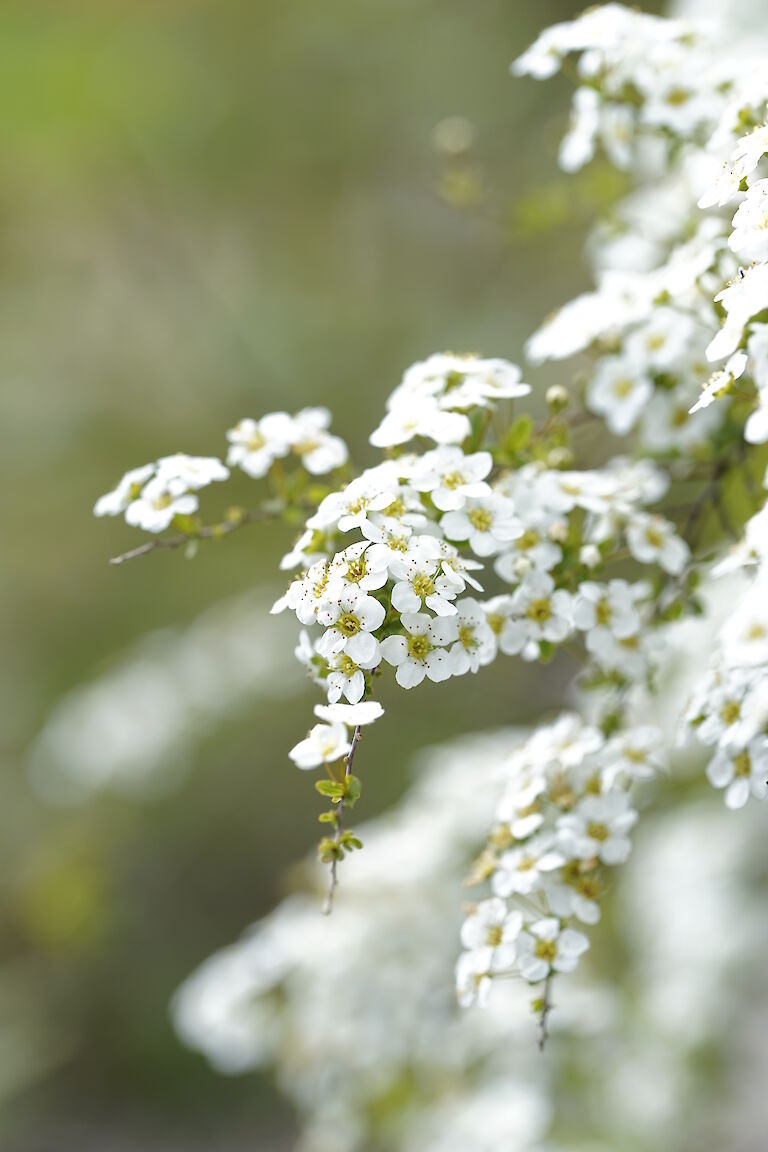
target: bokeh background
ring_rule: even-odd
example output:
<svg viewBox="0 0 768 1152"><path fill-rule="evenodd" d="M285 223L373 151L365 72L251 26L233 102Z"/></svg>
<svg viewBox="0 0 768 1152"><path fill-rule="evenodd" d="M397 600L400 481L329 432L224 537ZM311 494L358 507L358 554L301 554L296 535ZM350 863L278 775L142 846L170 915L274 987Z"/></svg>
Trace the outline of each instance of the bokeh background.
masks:
<svg viewBox="0 0 768 1152"><path fill-rule="evenodd" d="M201 550L194 563L169 552L114 570L106 559L136 542L124 524L91 519L92 502L129 468L171 451L223 454L225 429L242 416L327 402L359 462L373 461L366 437L405 366L435 349L475 350L520 359L522 342L548 310L587 282L583 234L596 209L619 190L599 167L576 179L557 175L555 157L566 106L564 81L542 86L510 79L507 64L545 24L576 14L582 4L548 0L535 5L503 0L72 0L0 5L0 457L4 540L0 557L0 1018L0 1145L11 1152L157 1152L291 1148L293 1119L267 1082L220 1078L174 1037L166 1006L176 986L208 955L274 904L290 883L290 867L316 840L316 802L285 754L306 726L314 697L290 655L292 633L264 613L282 586L276 563L289 540L285 529L249 530ZM477 679L470 694L426 690L401 702L399 746L366 750L366 816L389 805L405 788L409 749L444 735L527 719L549 671L527 669L517 680ZM435 126L454 115L477 126L472 153L448 158L435 145Z"/></svg>

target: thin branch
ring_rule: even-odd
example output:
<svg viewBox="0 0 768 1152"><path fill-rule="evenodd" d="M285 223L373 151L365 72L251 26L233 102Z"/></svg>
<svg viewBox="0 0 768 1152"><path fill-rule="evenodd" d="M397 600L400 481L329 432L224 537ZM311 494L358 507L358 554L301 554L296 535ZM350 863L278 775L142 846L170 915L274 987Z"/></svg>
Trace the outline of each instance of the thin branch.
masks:
<svg viewBox="0 0 768 1152"><path fill-rule="evenodd" d="M338 884L338 858L334 856L330 865L329 887L322 911L324 915L328 915L332 912L334 894ZM361 735L361 725L356 725L350 749L345 762L345 780L351 776L354 759ZM336 845L340 843L343 833L344 798L342 797L336 806L336 830L335 839Z"/></svg>
<svg viewBox="0 0 768 1152"><path fill-rule="evenodd" d="M540 1052L544 1051L549 1034L548 1027L548 1019L553 1007L551 996L551 992L553 976L551 971L545 981L541 1010L539 1018L538 1031L538 1045Z"/></svg>
<svg viewBox="0 0 768 1152"><path fill-rule="evenodd" d="M245 512L235 518L213 525L203 526L193 532L167 536L158 536L133 549L108 560L111 566L119 566L126 562L162 549L177 549L193 541L207 539L217 539L228 535L245 525L275 519L277 514L272 511L258 509L253 511Z"/></svg>

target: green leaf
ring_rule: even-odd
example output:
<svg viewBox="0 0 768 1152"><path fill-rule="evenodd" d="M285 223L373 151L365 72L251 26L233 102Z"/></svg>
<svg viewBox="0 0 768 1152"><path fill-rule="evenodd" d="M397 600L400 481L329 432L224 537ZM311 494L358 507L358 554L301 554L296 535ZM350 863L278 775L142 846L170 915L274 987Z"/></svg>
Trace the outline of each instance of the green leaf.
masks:
<svg viewBox="0 0 768 1152"><path fill-rule="evenodd" d="M315 782L315 788L318 793L334 800L339 800L344 796L345 784L330 780L323 779Z"/></svg>
<svg viewBox="0 0 768 1152"><path fill-rule="evenodd" d="M353 775L346 778L346 801L351 808L360 797L362 789L362 785L360 779Z"/></svg>
<svg viewBox="0 0 768 1152"><path fill-rule="evenodd" d="M517 453L523 450L530 441L534 426L532 418L525 414L517 418L512 424L505 435L503 443L506 450L512 453Z"/></svg>

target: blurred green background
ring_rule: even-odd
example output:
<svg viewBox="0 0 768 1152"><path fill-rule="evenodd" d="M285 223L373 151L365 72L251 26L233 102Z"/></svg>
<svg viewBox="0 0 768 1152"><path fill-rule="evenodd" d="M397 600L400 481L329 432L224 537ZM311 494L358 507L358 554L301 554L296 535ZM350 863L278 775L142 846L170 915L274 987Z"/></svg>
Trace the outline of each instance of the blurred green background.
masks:
<svg viewBox="0 0 768 1152"><path fill-rule="evenodd" d="M314 699L298 666L276 694L255 695L217 726L205 716L183 748L185 779L151 798L111 791L73 808L46 804L29 784L29 748L64 694L109 672L143 636L167 625L184 628L217 601L262 587L264 604L282 588L276 562L289 541L284 530L244 531L223 544L203 547L194 563L170 552L115 570L106 559L137 541L123 523L92 520L91 505L126 469L173 450L224 454L224 430L242 416L326 402L359 462L373 462L366 438L405 366L436 349L474 350L520 359L522 342L549 309L587 282L581 248L595 198L614 193L593 174L572 181L557 175L554 156L565 118L566 86L510 80L507 66L545 24L577 13L579 3L499 0L201 0L6 2L0 8L0 426L4 537L0 566L2 773L0 900L0 1145L14 1152L282 1149L291 1146L292 1120L271 1088L250 1078L223 1081L177 1043L166 1010L175 987L210 952L234 938L285 891L285 869L316 841L316 797L285 754L308 724ZM366 747L364 814L370 815L398 797L408 776L407 751L439 736L527 718L548 671L525 669L517 683L477 678L471 695L425 689L401 703L401 740L396 748ZM460 114L478 128L473 156L445 163L433 145L435 124ZM284 646L287 630L272 620L252 643ZM488 193L468 212L445 200L470 199L478 185Z"/></svg>

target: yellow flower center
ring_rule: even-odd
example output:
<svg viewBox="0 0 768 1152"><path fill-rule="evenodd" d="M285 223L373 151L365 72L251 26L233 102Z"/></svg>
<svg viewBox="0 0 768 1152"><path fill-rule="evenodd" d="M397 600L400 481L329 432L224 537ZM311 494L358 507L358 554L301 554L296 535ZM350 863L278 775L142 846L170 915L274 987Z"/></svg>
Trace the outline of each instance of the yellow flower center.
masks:
<svg viewBox="0 0 768 1152"><path fill-rule="evenodd" d="M361 628L360 622L354 614L347 612L341 614L335 626L346 636L350 637L360 632Z"/></svg>
<svg viewBox="0 0 768 1152"><path fill-rule="evenodd" d="M550 619L552 615L552 608L549 599L543 598L531 602L526 610L526 614L528 618L538 623L543 623Z"/></svg>
<svg viewBox="0 0 768 1152"><path fill-rule="evenodd" d="M734 773L736 777L749 777L751 774L751 759L749 753L745 751L734 758Z"/></svg>
<svg viewBox="0 0 768 1152"><path fill-rule="evenodd" d="M528 529L523 534L516 542L517 548L522 551L526 551L532 549L540 543L541 538L538 532L533 529Z"/></svg>
<svg viewBox="0 0 768 1152"><path fill-rule="evenodd" d="M550 964L555 960L557 953L556 943L552 941L542 940L538 940L535 947L535 953L536 957Z"/></svg>
<svg viewBox="0 0 768 1152"><path fill-rule="evenodd" d="M432 645L429 639L426 635L415 635L408 638L408 652L411 657L417 660L424 660L432 649Z"/></svg>
<svg viewBox="0 0 768 1152"><path fill-rule="evenodd" d="M435 590L434 580L426 574L419 574L411 581L413 589L417 595L423 598L433 594Z"/></svg>
<svg viewBox="0 0 768 1152"><path fill-rule="evenodd" d="M610 833L605 824L598 822L592 822L587 825L587 835L592 839L602 842L606 841L609 837Z"/></svg>
<svg viewBox="0 0 768 1152"><path fill-rule="evenodd" d="M469 518L470 522L475 529L481 532L486 532L490 530L493 520L491 513L485 509L481 508L476 508L469 511Z"/></svg>
<svg viewBox="0 0 768 1152"><path fill-rule="evenodd" d="M609 602L602 598L596 605L595 612L596 624L604 626L610 623L612 614Z"/></svg>
<svg viewBox="0 0 768 1152"><path fill-rule="evenodd" d="M459 630L459 640L465 649L470 650L476 646L476 641L473 628L469 625L464 625Z"/></svg>

